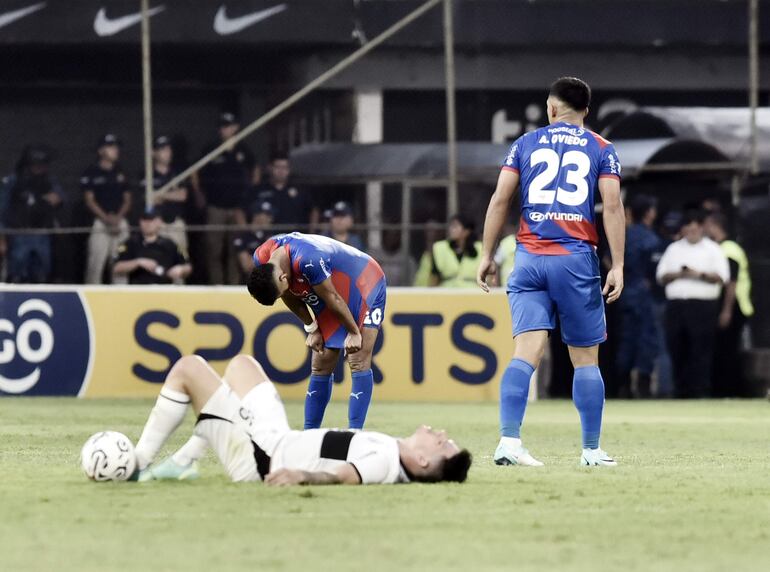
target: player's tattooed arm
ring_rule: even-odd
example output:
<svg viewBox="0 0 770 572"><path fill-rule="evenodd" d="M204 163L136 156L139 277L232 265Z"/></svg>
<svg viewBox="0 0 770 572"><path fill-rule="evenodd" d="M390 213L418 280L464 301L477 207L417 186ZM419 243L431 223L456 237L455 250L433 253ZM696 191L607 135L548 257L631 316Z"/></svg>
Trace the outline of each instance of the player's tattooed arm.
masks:
<svg viewBox="0 0 770 572"><path fill-rule="evenodd" d="M612 259L612 265L608 273L605 285L602 293L607 296L607 303L613 303L620 297L624 284L623 270L624 266L625 234L625 213L620 194L620 185L617 179L609 177L601 177L598 185L603 203L603 221Z"/></svg>
<svg viewBox="0 0 770 572"><path fill-rule="evenodd" d="M324 472L314 472L298 470L282 469L272 472L265 477L265 484L272 486L314 485L349 484L354 485L361 484L361 480L357 470L350 464L345 464L337 469L334 473Z"/></svg>
<svg viewBox="0 0 770 572"><path fill-rule="evenodd" d="M506 220L509 214L511 205L520 181L519 172L503 169L500 173L495 191L490 201L487 211L484 226L482 255L477 275L477 283L485 291L490 291L487 282L487 277L496 274L496 265L494 261L494 255L497 248L499 238Z"/></svg>
<svg viewBox="0 0 770 572"><path fill-rule="evenodd" d="M318 284L314 285L314 290L319 297L323 300L326 306L339 320L348 333L345 343L345 349L347 353L354 353L360 350L362 343L362 337L356 321L352 315L344 299L341 297L332 283L331 277Z"/></svg>

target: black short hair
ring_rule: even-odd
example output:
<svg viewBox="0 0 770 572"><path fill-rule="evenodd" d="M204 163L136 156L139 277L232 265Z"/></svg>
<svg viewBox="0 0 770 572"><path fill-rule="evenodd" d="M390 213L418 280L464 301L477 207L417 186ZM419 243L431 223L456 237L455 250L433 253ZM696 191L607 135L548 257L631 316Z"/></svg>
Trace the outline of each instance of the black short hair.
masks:
<svg viewBox="0 0 770 572"><path fill-rule="evenodd" d="M462 449L460 452L444 460L436 470L430 474L420 476L409 474L410 480L417 482L435 483L436 482L456 482L461 483L466 480L468 471L472 463L472 454L466 449Z"/></svg>
<svg viewBox="0 0 770 572"><path fill-rule="evenodd" d="M250 295L261 304L269 306L273 305L279 296L278 290L273 278L274 274L274 265L269 262L255 267L250 274L247 285Z"/></svg>
<svg viewBox="0 0 770 572"><path fill-rule="evenodd" d="M691 208L686 210L684 214L682 219L681 226L685 226L690 224L694 222L702 225L705 219L705 214L701 209L697 208Z"/></svg>
<svg viewBox="0 0 770 572"><path fill-rule="evenodd" d="M271 164L275 162L276 161L283 161L281 160L289 161L289 156L286 152L280 151L276 151L271 154L269 160Z"/></svg>
<svg viewBox="0 0 770 572"><path fill-rule="evenodd" d="M572 109L576 111L584 111L590 106L591 98L591 90L588 84L582 80L574 77L561 77L554 82L550 88L549 95L557 98L566 104Z"/></svg>
<svg viewBox="0 0 770 572"><path fill-rule="evenodd" d="M629 206L634 222L640 223L648 212L657 206L656 200L648 195L640 194L632 197L629 202Z"/></svg>

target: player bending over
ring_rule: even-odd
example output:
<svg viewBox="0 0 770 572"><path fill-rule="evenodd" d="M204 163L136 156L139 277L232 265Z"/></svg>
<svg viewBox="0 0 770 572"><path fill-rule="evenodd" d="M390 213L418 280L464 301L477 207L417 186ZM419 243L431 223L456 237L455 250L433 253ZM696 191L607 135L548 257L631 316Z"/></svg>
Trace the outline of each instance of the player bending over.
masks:
<svg viewBox="0 0 770 572"><path fill-rule="evenodd" d="M578 78L561 78L552 85L546 104L550 125L524 135L514 142L505 161L486 215L482 259L478 273L478 284L487 292L486 277L495 273L494 254L497 242L517 188L521 189L521 218L515 266L507 281L507 290L512 318L515 353L502 378L500 407L501 439L494 455L496 464L543 465L522 447L520 430L526 407L531 376L542 358L549 331L554 329L558 313L563 341L567 344L574 369L573 398L581 419L583 447L581 465L617 465L599 446L604 400L604 384L598 366L598 344L607 339L602 293L610 304L618 299L623 288L623 266L625 231L624 211L620 196L620 164L613 144L582 126L590 104L590 87ZM594 201L597 187L603 202L603 220L613 263L602 291L597 249L598 238L594 220Z"/></svg>
<svg viewBox="0 0 770 572"><path fill-rule="evenodd" d="M372 394L373 380L371 365L373 349L384 315L386 299L386 283L384 273L376 261L363 252L327 237L295 233L273 236L256 250L253 257L256 266L249 279L248 290L259 303L270 306L279 298L304 323L307 334L306 345L314 350L311 365L311 375L305 403L305 429L320 427L332 390L333 374L341 349L345 350L352 377L352 390L349 397L348 421L351 429L363 428Z"/></svg>
<svg viewBox="0 0 770 572"><path fill-rule="evenodd" d="M212 447L232 481L263 481L270 485L320 484L385 484L414 482L465 481L471 462L470 452L460 448L444 433L423 425L407 438L399 439L380 433L365 431L356 432L315 429L300 431L290 429L280 397L259 363L251 356L241 355L231 360L222 379L200 356L184 356L171 369L135 449L138 469L133 478L143 481L157 477L150 465L163 445L182 422L190 404L198 416L195 433ZM167 459L160 466L173 461Z"/></svg>

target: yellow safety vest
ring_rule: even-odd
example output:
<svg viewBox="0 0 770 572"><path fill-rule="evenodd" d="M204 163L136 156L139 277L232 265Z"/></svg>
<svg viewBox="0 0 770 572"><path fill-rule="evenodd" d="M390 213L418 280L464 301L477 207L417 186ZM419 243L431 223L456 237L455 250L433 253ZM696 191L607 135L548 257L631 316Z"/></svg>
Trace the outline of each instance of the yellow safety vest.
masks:
<svg viewBox="0 0 770 572"><path fill-rule="evenodd" d="M500 281L502 285L505 285L509 276L513 269L515 262L515 255L517 243L514 233L502 239L499 245L497 255L498 253L497 260L502 259L500 263Z"/></svg>
<svg viewBox="0 0 770 572"><path fill-rule="evenodd" d="M739 244L731 240L725 240L720 243L721 249L727 258L737 262L739 267L736 285L736 299L740 309L744 316L749 317L754 314L754 308L751 299L751 280L749 272L749 268L748 259L744 250Z"/></svg>
<svg viewBox="0 0 770 572"><path fill-rule="evenodd" d="M424 252L420 260L418 268L413 281L413 286L418 287L428 287L432 268L432 255L428 252Z"/></svg>
<svg viewBox="0 0 770 572"><path fill-rule="evenodd" d="M460 260L447 239L433 244L433 257L435 265L439 272L442 287L463 288L473 287L476 283L476 276L482 248L482 244L478 240L475 244L477 254L475 257L471 257L466 254Z"/></svg>

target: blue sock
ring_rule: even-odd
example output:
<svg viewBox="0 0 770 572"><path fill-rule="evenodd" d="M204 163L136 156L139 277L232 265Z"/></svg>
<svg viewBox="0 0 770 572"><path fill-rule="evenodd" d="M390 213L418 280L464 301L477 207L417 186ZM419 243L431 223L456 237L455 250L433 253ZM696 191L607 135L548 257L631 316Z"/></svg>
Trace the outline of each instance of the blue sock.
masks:
<svg viewBox="0 0 770 572"><path fill-rule="evenodd" d="M531 377L535 369L531 364L518 358L513 358L503 374L500 389L500 414L501 436L519 438L521 425L525 414Z"/></svg>
<svg viewBox="0 0 770 572"><path fill-rule="evenodd" d="M333 378L333 374L323 375L312 374L310 378L305 403L305 418L304 429L312 429L320 427L324 416L325 410L331 397Z"/></svg>
<svg viewBox="0 0 770 572"><path fill-rule="evenodd" d="M354 429L362 429L364 425L372 395L373 385L373 371L370 369L363 372L352 372L352 388L349 400L348 419L349 417L349 428Z"/></svg>
<svg viewBox="0 0 770 572"><path fill-rule="evenodd" d="M586 366L575 368L573 380L573 400L581 418L583 449L595 449L599 447L603 410L605 395L603 379L598 366Z"/></svg>

